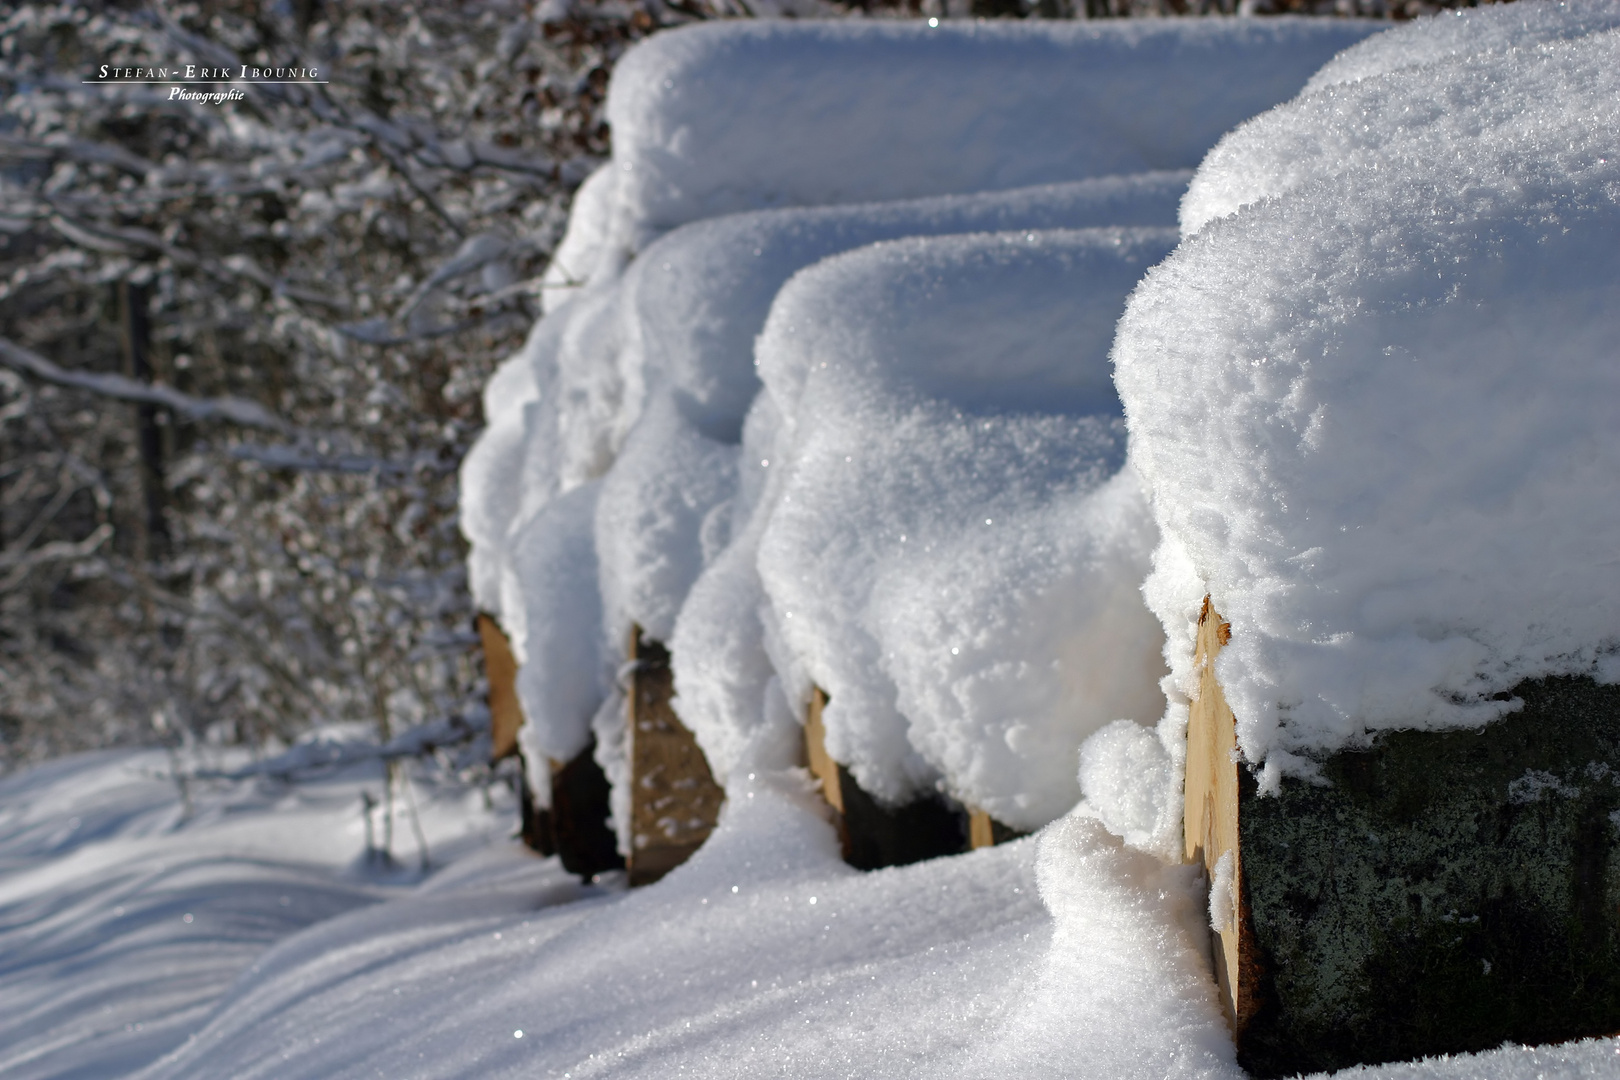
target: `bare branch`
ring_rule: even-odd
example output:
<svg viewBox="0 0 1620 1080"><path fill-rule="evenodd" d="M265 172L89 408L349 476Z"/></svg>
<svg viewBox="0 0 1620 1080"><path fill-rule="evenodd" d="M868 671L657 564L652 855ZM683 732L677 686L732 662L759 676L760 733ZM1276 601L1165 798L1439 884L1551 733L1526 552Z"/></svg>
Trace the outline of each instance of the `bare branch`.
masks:
<svg viewBox="0 0 1620 1080"><path fill-rule="evenodd" d="M204 258L168 243L155 233L145 229L110 226L71 219L58 211L50 215L49 222L54 229L66 238L84 247L113 254L134 255L143 250L163 255L180 267L200 269L220 279L247 279L275 294L341 311L345 306L341 300L327 294L292 285L267 273L246 255L237 254L218 260Z"/></svg>
<svg viewBox="0 0 1620 1080"><path fill-rule="evenodd" d="M10 573L0 583L0 592L7 592L19 585L34 568L49 562L74 561L91 557L114 534L111 524L102 523L88 536L79 542L53 541L33 550L20 552L0 552L0 569L9 569Z"/></svg>
<svg viewBox="0 0 1620 1080"><path fill-rule="evenodd" d="M42 142L0 134L0 156L27 159L48 159L63 158L88 164L108 164L127 172L143 177L158 167L153 163L115 144L94 142L66 137Z"/></svg>
<svg viewBox="0 0 1620 1080"><path fill-rule="evenodd" d="M410 729L385 742L355 740L315 739L301 743L274 757L232 770L198 769L187 775L194 779L240 780L263 776L289 781L302 776L317 775L367 762L385 762L432 755L440 749L458 747L474 741L487 733L487 718L471 718L457 714Z"/></svg>
<svg viewBox="0 0 1620 1080"><path fill-rule="evenodd" d="M0 364L48 383L87 391L101 396L134 403L162 406L193 421L223 421L243 426L292 433L295 429L256 403L235 397L198 398L164 386L145 384L118 374L69 371L16 343L0 337Z"/></svg>
<svg viewBox="0 0 1620 1080"><path fill-rule="evenodd" d="M445 460L431 453L418 455L410 459L388 459L359 454L321 454L293 446L271 446L245 444L231 447L228 455L234 459L261 465L268 468L312 472L394 475L408 474L425 469L439 474L454 471L460 463L456 460Z"/></svg>

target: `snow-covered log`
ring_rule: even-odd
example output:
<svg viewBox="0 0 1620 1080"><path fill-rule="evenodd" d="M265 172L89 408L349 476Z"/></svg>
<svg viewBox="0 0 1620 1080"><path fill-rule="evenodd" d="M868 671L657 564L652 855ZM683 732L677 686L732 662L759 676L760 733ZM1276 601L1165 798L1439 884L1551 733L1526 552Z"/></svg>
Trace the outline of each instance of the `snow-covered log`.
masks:
<svg viewBox="0 0 1620 1080"><path fill-rule="evenodd" d="M813 678L829 689L828 748L864 791L888 808L940 791L1019 831L1040 827L1075 803L1073 752L1087 732L1122 715L1144 722L1158 712L1155 630L1134 589L1153 541L1141 489L1123 461L1119 404L1106 372L1106 346L1126 292L1175 239L1166 230L1185 170L1232 124L1288 96L1330 55L1375 30L1373 23L1288 20L962 26L733 23L659 35L618 66L610 97L615 157L583 186L548 280L547 315L490 387L491 427L465 468L464 509L475 594L519 644L529 740L562 760L591 734L613 783L621 851L632 854L629 742L608 673L632 624L672 647L678 711L722 781L743 764L782 766L798 754L801 714ZM805 314L777 295L820 308L803 330L855 374L803 370L783 327ZM846 482L892 505L839 504L834 488ZM863 468L839 471L823 453L834 443ZM860 297L871 285L902 309L896 317ZM904 248L904 236L979 236ZM808 607L790 595L814 579L821 593ZM863 426L894 436L864 443Z"/></svg>
<svg viewBox="0 0 1620 1080"><path fill-rule="evenodd" d="M1165 853L1202 848L1214 882L1210 903L1245 1065L1263 1076L1614 1031L1620 1024L1620 782L1620 567L1612 548L1620 529L1620 306L1620 4L1502 8L1412 25L1348 51L1295 100L1236 129L1208 156L1183 203L1183 242L1133 293L1112 353L1130 427L1132 460L1148 486L1161 539L1145 592L1167 630L1170 704L1156 741L1106 729L1084 753L1086 792L1116 833ZM1231 635L1211 645L1211 612Z"/></svg>
<svg viewBox="0 0 1620 1080"><path fill-rule="evenodd" d="M626 55L615 73L608 108L614 136L614 188L606 228L608 244L628 253L640 251L650 237L690 221L762 207L846 203L979 191L1194 165L1226 130L1295 93L1324 61L1379 27L1356 20L1248 19L944 22L723 22L658 35Z"/></svg>
<svg viewBox="0 0 1620 1080"><path fill-rule="evenodd" d="M677 623L676 656L681 708L713 757L732 757L761 722L730 690L682 667L684 655L725 655L738 669L773 670L790 702L804 701L811 683L827 691L827 750L867 791L892 807L937 789L1018 829L1038 828L1067 810L1078 797L1072 755L1087 733L1123 715L1147 723L1162 707L1156 690L1158 634L1137 590L1153 540L1136 474L1124 464L1123 428L1105 354L1115 320L1138 276L1174 243L1166 230L1098 228L891 241L827 260L795 277L778 297L757 349L766 388L743 446L745 468L763 488L732 544L755 554L739 563L722 559L700 580Z"/></svg>

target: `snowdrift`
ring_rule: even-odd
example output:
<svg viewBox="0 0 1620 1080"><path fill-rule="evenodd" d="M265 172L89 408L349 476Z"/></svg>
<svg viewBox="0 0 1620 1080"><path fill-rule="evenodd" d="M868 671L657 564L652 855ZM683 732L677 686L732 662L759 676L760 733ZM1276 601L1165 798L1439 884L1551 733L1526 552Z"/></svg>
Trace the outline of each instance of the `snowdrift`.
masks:
<svg viewBox="0 0 1620 1080"><path fill-rule="evenodd" d="M1060 842L1038 849L1033 840L904 868L863 875L845 866L812 791L763 779L735 788L721 829L693 859L655 887L583 886L554 865L496 847L448 868L410 895L316 926L269 951L182 1046L138 1075L144 1078L333 1078L389 1076L744 1078L1095 1076L1242 1078L1206 990L1186 872L1124 849L1092 821L1066 822ZM1042 960L1053 940L1062 942L1060 964Z"/></svg>
<svg viewBox="0 0 1620 1080"><path fill-rule="evenodd" d="M181 758L153 749L76 755L0 778L0 1075L20 1079L129 1076L188 1041L238 980L274 970L261 959L280 940L409 893L422 876L412 867L383 867L362 857L369 830L361 818L361 792L379 790L375 755L294 786L252 780L191 781L183 804L170 773ZM434 857L442 865L484 848L508 831L514 802L502 786L492 790L492 802L433 769L414 768L420 823ZM361 749L353 731L327 729L274 762L295 765L300 751ZM253 769L245 751L185 753L183 768ZM213 1075L246 1075L247 1064L217 1064Z"/></svg>

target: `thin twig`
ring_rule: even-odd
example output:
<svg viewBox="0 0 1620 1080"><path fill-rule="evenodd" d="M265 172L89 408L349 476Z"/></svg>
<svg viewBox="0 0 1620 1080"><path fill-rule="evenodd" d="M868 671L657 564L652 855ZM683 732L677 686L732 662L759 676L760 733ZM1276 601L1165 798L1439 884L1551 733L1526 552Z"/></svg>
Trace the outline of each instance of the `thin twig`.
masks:
<svg viewBox="0 0 1620 1080"><path fill-rule="evenodd" d="M231 396L199 398L159 385L146 384L119 374L69 371L9 339L0 338L0 364L48 383L87 391L101 396L134 403L160 406L193 421L221 421L292 434L296 429L254 402Z"/></svg>

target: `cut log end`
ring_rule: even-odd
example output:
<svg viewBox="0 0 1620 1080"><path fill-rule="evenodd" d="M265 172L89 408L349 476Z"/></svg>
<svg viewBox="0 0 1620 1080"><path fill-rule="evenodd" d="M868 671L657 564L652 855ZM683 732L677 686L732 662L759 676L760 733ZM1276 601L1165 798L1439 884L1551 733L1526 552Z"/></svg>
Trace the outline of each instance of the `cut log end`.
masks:
<svg viewBox="0 0 1620 1080"><path fill-rule="evenodd" d="M631 771L631 851L627 861L629 882L633 886L654 882L689 858L705 841L716 824L724 795L692 733L672 710L673 680L668 650L635 627L630 633L629 654L635 665L627 704Z"/></svg>
<svg viewBox="0 0 1620 1080"><path fill-rule="evenodd" d="M1029 833L1009 826L994 818L984 810L974 808L969 810L969 847L974 850L998 845L1030 835Z"/></svg>
<svg viewBox="0 0 1620 1080"><path fill-rule="evenodd" d="M1523 709L1480 730L1386 730L1368 747L1340 750L1318 760L1321 783L1288 776L1267 796L1237 758L1234 718L1215 676L1215 660L1231 631L1206 599L1196 636L1198 695L1189 714L1183 851L1210 874L1215 976L1236 1037L1238 1063L1255 1077L1279 1077L1494 1047L1506 1041L1535 1044L1613 1033L1620 1023L1620 810L1620 689L1580 676L1526 680L1510 690Z"/></svg>
<svg viewBox="0 0 1620 1080"><path fill-rule="evenodd" d="M826 750L825 743L826 734L823 719L823 713L828 701L826 693L820 687L813 687L807 708L805 724L805 758L811 774L820 782L823 796L835 812L841 816L845 809L839 767Z"/></svg>
<svg viewBox="0 0 1620 1080"><path fill-rule="evenodd" d="M1187 861L1202 864L1209 881L1231 891L1225 902L1211 906L1226 913L1225 925L1212 930L1215 973L1223 1008L1236 1034L1240 1035L1255 1011L1255 960L1239 842L1238 758L1234 718L1214 674L1214 660L1221 647L1230 640L1230 624L1221 619L1206 596L1199 618L1194 663L1199 679L1199 694L1190 707L1184 797L1184 853Z"/></svg>
<svg viewBox="0 0 1620 1080"><path fill-rule="evenodd" d="M969 845L973 850L994 846L996 842L994 832L995 823L988 813L982 810L975 809L970 812L969 819Z"/></svg>
<svg viewBox="0 0 1620 1080"><path fill-rule="evenodd" d="M524 719L515 686L517 665L507 637L493 617L485 613L476 615L475 623L482 648L488 685L488 704L491 716L491 764L518 753L518 733Z"/></svg>

